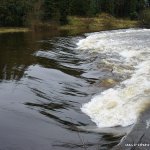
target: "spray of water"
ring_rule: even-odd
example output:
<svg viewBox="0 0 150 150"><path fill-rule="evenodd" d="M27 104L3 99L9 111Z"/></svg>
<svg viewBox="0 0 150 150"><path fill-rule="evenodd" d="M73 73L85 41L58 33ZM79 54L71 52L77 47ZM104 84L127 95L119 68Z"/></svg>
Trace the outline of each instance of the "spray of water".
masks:
<svg viewBox="0 0 150 150"><path fill-rule="evenodd" d="M127 126L132 124L136 122L139 116L141 111L147 107L150 103L150 43L150 29L130 29L126 30L111 31L96 33L89 35L84 39L81 39L77 44L79 50L87 50L91 52L96 52L102 54L109 54L105 60L105 64L113 66L113 72L118 73L122 76L127 73L130 74L130 78L127 79L117 86L111 89L109 89L93 97L90 102L87 103L82 106L81 110L85 113L90 117L92 121L96 123L98 127L104 127L123 126ZM118 57L113 57L117 55Z"/></svg>

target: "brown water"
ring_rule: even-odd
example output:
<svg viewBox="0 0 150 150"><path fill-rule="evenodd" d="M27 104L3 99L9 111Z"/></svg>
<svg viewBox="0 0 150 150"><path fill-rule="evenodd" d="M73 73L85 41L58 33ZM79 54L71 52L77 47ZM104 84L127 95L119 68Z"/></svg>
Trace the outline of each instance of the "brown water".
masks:
<svg viewBox="0 0 150 150"><path fill-rule="evenodd" d="M76 50L76 44L81 37L82 36L76 36L72 37L66 34L54 33L9 33L5 34L0 34L0 150L68 150L72 149L79 150L85 149L84 144L88 150L105 150L109 149L118 143L121 137L113 137L112 135L80 131L76 130L76 126L94 125L90 119L80 111L82 104L89 101L93 95L107 88L101 87L98 83L103 79L109 78L112 75L110 70L98 70L97 54L90 54Z"/></svg>

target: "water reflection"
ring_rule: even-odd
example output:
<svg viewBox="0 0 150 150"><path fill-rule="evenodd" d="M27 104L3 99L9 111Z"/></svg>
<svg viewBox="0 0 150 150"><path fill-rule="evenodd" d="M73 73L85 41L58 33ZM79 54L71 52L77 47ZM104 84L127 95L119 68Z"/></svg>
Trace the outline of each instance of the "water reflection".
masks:
<svg viewBox="0 0 150 150"><path fill-rule="evenodd" d="M40 42L41 39L49 39L49 40L54 36L59 36L62 34L55 32L50 32L52 33L46 32L40 33L30 32L28 33L12 33L0 34L0 79L3 80L16 80L20 79L23 75L24 71L32 64L35 64L39 61L32 55L39 49L44 49L48 48L50 49L52 44L49 42L50 43L44 42Z"/></svg>
<svg viewBox="0 0 150 150"><path fill-rule="evenodd" d="M13 34L0 34L0 111L0 119L1 117L0 130L1 133L0 138L5 140L0 143L2 149L11 149L20 150L27 149L45 150L54 149L58 150L65 149L84 149L84 145L79 138L78 133L85 141L85 145L92 150L101 146L105 149L114 145L119 141L119 138L115 138L103 135L97 133L79 132L76 126L93 124L89 118L80 111L81 104L90 100L93 94L102 89L92 84L112 74L108 71L104 72L99 71L95 73L97 66L96 60L97 56L93 56L80 52L75 49L75 44L81 37L61 37L62 35L57 33L51 35L50 33L15 33ZM52 37L57 35L57 37Z"/></svg>
<svg viewBox="0 0 150 150"><path fill-rule="evenodd" d="M24 33L17 33L13 34L1 34L0 37L0 79L3 80L18 80L22 77L24 72L29 65L35 62L35 58L31 55L29 55L33 53L32 45L33 43L29 40L28 39Z"/></svg>

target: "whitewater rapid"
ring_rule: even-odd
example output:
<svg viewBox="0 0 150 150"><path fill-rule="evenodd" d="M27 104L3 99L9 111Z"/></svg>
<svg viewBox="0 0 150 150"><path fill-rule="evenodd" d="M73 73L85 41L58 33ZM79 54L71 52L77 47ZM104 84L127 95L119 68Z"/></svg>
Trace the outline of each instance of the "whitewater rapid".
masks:
<svg viewBox="0 0 150 150"><path fill-rule="evenodd" d="M119 30L100 32L90 34L86 34L86 38L82 39L77 43L77 47L79 50L83 50L87 51L91 53L96 52L99 56L104 54L108 56L103 60L102 59L103 66L110 66L113 73L121 76L125 76L124 81L123 81L113 88L108 89L93 97L90 102L87 103L82 106L81 110L90 117L93 122L95 122L98 127L128 126L129 125L134 124L137 120L141 112L147 108L150 104L150 29L129 29L125 30Z"/></svg>

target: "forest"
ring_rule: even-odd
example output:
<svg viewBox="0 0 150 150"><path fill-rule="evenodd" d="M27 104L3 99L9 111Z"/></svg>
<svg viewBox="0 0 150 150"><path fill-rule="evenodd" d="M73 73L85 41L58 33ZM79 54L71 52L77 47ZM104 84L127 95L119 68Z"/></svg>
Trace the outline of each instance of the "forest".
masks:
<svg viewBox="0 0 150 150"><path fill-rule="evenodd" d="M103 12L110 14L113 16L121 18L139 19L143 11L145 14L143 15L150 19L150 13L149 8L150 4L150 0L56 0L4 0L0 0L0 25L1 27L6 26L17 27L28 26L33 22L39 20L37 21L46 22L55 22L60 24L63 25L68 23L68 16L75 16L92 17Z"/></svg>

